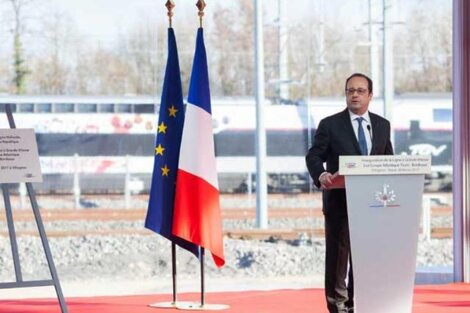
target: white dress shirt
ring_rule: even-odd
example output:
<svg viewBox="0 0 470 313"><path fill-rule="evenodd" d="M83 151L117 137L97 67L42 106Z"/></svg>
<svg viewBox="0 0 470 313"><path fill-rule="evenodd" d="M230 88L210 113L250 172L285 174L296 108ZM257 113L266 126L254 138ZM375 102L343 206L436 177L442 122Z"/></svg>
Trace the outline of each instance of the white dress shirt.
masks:
<svg viewBox="0 0 470 313"><path fill-rule="evenodd" d="M367 110L363 115L358 115L348 110L349 113L352 126L355 133L356 138L358 141L358 129L359 123L356 119L356 118L361 117L363 118L362 125L367 145L368 156L370 154L372 146L372 129L369 114Z"/></svg>

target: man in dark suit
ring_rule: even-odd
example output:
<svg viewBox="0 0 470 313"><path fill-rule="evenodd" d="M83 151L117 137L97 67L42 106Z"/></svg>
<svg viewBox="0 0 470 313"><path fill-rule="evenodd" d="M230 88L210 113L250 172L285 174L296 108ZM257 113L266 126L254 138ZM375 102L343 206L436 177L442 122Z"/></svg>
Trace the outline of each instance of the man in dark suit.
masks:
<svg viewBox="0 0 470 313"><path fill-rule="evenodd" d="M325 236L326 246L325 269L325 292L328 309L330 313L347 313L354 312L354 302L353 276L351 260L348 221L345 188L335 188L336 174L339 168L339 155L393 155L393 150L390 139L390 123L385 119L368 111L369 104L373 94L373 84L370 78L360 73L356 73L347 78L345 86L347 108L343 111L328 117L320 121L314 139L314 144L309 150L305 160L310 174L316 186L323 189L323 211L325 219ZM323 166L326 161L326 170ZM346 284L346 275L348 279Z"/></svg>

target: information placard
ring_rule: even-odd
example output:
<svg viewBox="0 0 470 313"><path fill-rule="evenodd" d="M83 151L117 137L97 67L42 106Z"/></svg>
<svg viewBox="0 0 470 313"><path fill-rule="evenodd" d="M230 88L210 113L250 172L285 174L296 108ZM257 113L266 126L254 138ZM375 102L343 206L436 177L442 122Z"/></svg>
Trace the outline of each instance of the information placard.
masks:
<svg viewBox="0 0 470 313"><path fill-rule="evenodd" d="M416 156L400 155L396 156L392 155L376 155L372 156L340 156L339 165L339 171L340 175L392 175L415 174L427 174L431 172L431 156Z"/></svg>
<svg viewBox="0 0 470 313"><path fill-rule="evenodd" d="M42 176L40 167L39 158L35 134L33 129L0 129L0 183L38 182L42 182Z"/></svg>

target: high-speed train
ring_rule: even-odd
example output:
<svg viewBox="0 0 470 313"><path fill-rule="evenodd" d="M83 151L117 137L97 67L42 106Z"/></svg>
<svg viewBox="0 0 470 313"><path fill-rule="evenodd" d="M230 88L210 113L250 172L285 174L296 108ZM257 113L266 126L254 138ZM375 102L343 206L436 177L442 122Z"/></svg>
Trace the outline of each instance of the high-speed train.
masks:
<svg viewBox="0 0 470 313"><path fill-rule="evenodd" d="M44 182L39 189L45 192L70 192L74 172L80 174L82 192L120 192L124 183L122 177L127 173L143 182L142 192L148 191L153 165L153 156L159 99L154 97L40 96L5 96L0 96L0 128L9 128L5 113L5 105L10 103L17 128L35 128ZM267 188L271 192L297 192L311 190L305 164L304 157L313 141L316 127L320 120L345 108L345 100L340 98L315 98L307 102L303 101L289 104L276 104L266 101L264 109L264 122L266 133L266 157L264 161L269 175ZM392 106L393 141L396 154L432 155L433 172L427 180L429 190L451 189L452 149L452 98L450 94L418 94L395 97ZM256 109L253 99L222 98L212 100L213 125L220 189L224 192L247 191L249 185L254 185ZM371 111L382 115L384 111L382 99L374 99L370 107Z"/></svg>

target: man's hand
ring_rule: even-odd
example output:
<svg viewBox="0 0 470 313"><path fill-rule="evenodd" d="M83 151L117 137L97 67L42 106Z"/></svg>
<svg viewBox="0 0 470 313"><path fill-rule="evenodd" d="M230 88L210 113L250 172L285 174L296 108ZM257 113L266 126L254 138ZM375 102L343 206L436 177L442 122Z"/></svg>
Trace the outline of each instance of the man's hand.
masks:
<svg viewBox="0 0 470 313"><path fill-rule="evenodd" d="M333 174L332 174L328 172L325 172L320 175L319 180L322 189L329 190L333 183Z"/></svg>

